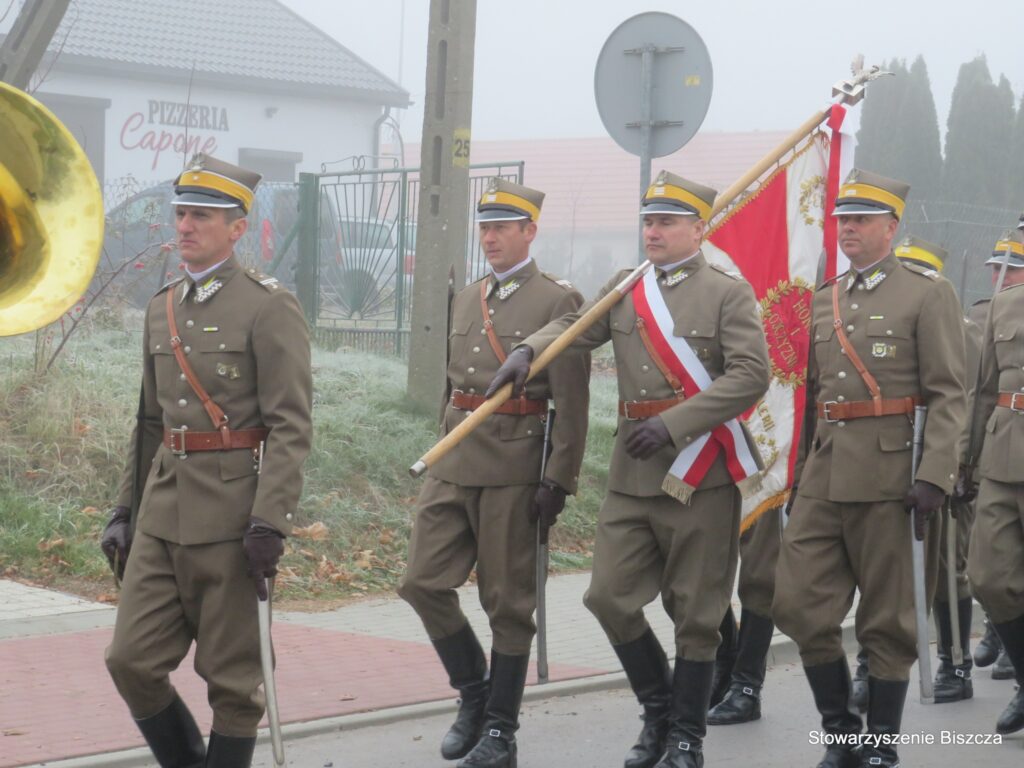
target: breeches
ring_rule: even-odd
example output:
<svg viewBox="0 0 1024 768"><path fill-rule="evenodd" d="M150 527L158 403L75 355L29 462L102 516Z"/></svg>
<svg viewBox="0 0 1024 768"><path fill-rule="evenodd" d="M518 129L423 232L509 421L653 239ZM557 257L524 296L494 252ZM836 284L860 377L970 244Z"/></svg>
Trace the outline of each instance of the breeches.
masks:
<svg viewBox="0 0 1024 768"><path fill-rule="evenodd" d="M968 572L971 587L991 619L997 623L1006 623L1024 614L1024 485L981 479L977 501L976 518L969 549Z"/></svg>
<svg viewBox="0 0 1024 768"><path fill-rule="evenodd" d="M744 531L740 538L740 550L738 592L742 608L763 617L770 618L775 586L775 573L781 542L780 517L783 513L781 509L772 509L763 513L751 527Z"/></svg>
<svg viewBox="0 0 1024 768"><path fill-rule="evenodd" d="M149 718L167 707L175 695L168 674L177 668L196 641L195 670L207 683L214 730L225 736L253 737L264 711L255 586L247 571L247 563L240 540L184 547L136 531L122 587L113 640L106 651L106 663L114 683L135 719Z"/></svg>
<svg viewBox="0 0 1024 768"><path fill-rule="evenodd" d="M412 606L420 617L430 638L436 640L454 634L465 626L467 619L460 607L456 588L465 583L475 564L480 602L489 618L494 650L509 655L528 654L536 628L532 617L536 604L536 523L530 521L530 508L536 492L536 485L485 487L464 487L444 482L428 476L421 491L410 541L407 570L398 588L398 594Z"/></svg>
<svg viewBox="0 0 1024 768"><path fill-rule="evenodd" d="M585 606L596 616L613 645L632 642L648 630L643 608L661 593L662 604L675 626L676 656L693 661L712 661L721 640L718 630L731 598L737 565L740 494L733 484L695 492L686 506L670 496L638 497L609 492L600 510L596 535L591 583L584 597Z"/></svg>
<svg viewBox="0 0 1024 768"><path fill-rule="evenodd" d="M860 589L860 600L856 614L856 632L859 643L869 654L869 667L874 678L897 681L909 680L909 671L917 656L910 520L900 501L840 503L799 496L794 505L785 532L777 570L773 616L777 626L797 642L805 667L834 661L845 655L842 643L841 625L852 605L855 590ZM925 542L927 599L929 607L934 593L938 538L931 525Z"/></svg>

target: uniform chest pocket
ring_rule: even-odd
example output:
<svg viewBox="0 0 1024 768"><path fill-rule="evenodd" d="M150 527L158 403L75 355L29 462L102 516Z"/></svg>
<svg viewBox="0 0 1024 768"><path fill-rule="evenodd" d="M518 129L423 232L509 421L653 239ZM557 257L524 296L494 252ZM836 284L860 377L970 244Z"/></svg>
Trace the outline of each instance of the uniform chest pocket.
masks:
<svg viewBox="0 0 1024 768"><path fill-rule="evenodd" d="M999 324L993 330L997 360L1000 368L1016 367L1024 361L1024 333L1018 332L1018 326L1006 324Z"/></svg>
<svg viewBox="0 0 1024 768"><path fill-rule="evenodd" d="M246 336L241 333L233 333L214 332L205 333L195 341L194 348L201 353L244 353L248 347Z"/></svg>
<svg viewBox="0 0 1024 768"><path fill-rule="evenodd" d="M891 321L886 319L869 319L866 328L867 346L866 353L862 350L860 355L865 356L865 363L870 369L872 365L886 366L886 362L905 360L913 355L912 344L912 332L909 324Z"/></svg>
<svg viewBox="0 0 1024 768"><path fill-rule="evenodd" d="M717 324L710 321L677 321L673 330L673 336L683 338L687 341L701 363L706 364L716 362L720 356L720 352L717 328ZM718 367L716 363L713 367Z"/></svg>
<svg viewBox="0 0 1024 768"><path fill-rule="evenodd" d="M867 323L866 335L875 338L890 338L907 340L911 338L912 334L910 325L906 323L888 320L884 319L869 319Z"/></svg>

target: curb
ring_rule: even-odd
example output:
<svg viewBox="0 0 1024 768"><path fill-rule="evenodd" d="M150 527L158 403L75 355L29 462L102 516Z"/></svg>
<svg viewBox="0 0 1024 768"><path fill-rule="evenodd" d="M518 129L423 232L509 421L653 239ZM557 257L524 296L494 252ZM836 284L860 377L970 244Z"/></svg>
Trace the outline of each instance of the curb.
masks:
<svg viewBox="0 0 1024 768"><path fill-rule="evenodd" d="M283 725L282 734L284 742L291 742L310 737L389 724L453 712L453 699L445 699ZM524 692L523 701L540 701L553 698L629 688L625 673L620 671L537 685L528 685ZM118 752L86 756L21 766L21 768L147 768L152 765L152 755L148 748L142 747ZM795 642L787 636L779 635L773 640L769 653L769 667L800 662L799 653ZM848 654L856 653L857 649L853 618L849 617L842 624L843 645ZM983 631L984 615L977 603L972 618L972 631ZM269 730L264 728L258 732L257 745L270 744Z"/></svg>

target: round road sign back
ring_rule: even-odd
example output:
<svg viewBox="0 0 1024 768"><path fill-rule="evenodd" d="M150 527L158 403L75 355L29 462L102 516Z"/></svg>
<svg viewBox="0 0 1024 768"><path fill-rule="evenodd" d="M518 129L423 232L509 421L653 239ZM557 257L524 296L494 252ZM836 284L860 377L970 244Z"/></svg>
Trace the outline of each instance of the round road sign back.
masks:
<svg viewBox="0 0 1024 768"><path fill-rule="evenodd" d="M650 157L661 157L676 151L694 136L702 123L709 107L713 83L712 65L706 46L694 28L675 16L660 12L648 12L631 17L618 26L607 39L598 58L595 74L595 94L599 113L606 130L623 149L635 155L641 155L642 132L645 122L650 122ZM643 85L645 59L650 65L650 94L645 96ZM649 111L649 121L644 120L644 112Z"/></svg>

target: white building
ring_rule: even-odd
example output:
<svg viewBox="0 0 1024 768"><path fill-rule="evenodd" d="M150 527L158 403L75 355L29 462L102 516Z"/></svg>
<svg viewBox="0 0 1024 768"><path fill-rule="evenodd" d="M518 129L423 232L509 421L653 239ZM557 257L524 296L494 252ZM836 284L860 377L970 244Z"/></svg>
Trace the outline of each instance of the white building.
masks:
<svg viewBox="0 0 1024 768"><path fill-rule="evenodd" d="M176 176L192 153L202 151L262 172L267 181L294 181L298 171L319 171L322 163L377 153L379 126L389 110L409 105L409 93L342 45L274 0L163 0L155 4L136 0L73 0L29 89L55 112L82 144L108 193L129 178L144 187ZM0 24L0 35L9 32L17 7Z"/></svg>

